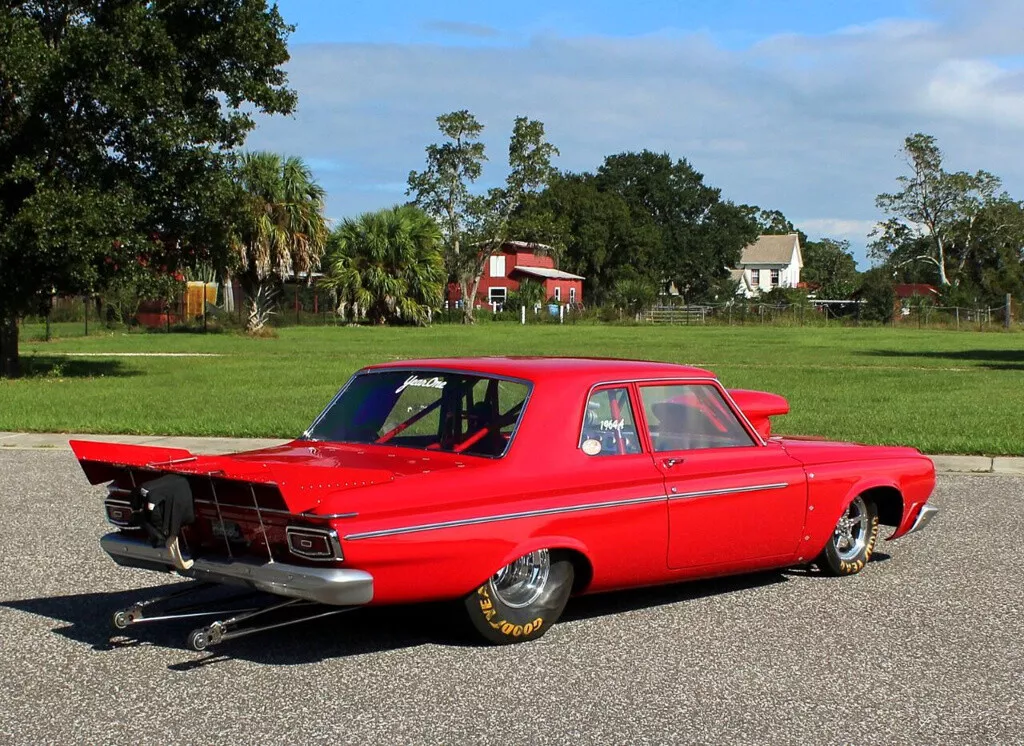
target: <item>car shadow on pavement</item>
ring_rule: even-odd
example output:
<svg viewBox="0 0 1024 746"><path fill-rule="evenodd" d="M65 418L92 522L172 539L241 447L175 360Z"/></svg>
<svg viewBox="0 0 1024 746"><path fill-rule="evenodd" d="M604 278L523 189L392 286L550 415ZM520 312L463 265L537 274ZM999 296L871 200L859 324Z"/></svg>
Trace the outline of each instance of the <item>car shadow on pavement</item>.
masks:
<svg viewBox="0 0 1024 746"><path fill-rule="evenodd" d="M354 613L308 621L223 642L203 653L204 657L170 665L171 670L189 670L225 660L244 660L273 665L295 665L335 658L417 646L425 644L474 645L475 641L461 631L461 625L446 605L424 604L415 606L375 607L354 610ZM166 585L127 591L44 597L0 602L0 606L34 614L64 623L51 629L54 633L102 652L128 647L153 646L196 654L188 648L186 641L190 631L219 619L228 618L228 614L134 624L123 630L114 629L112 618L114 612L179 589L180 582ZM275 602L274 597L214 605L220 599L230 599L232 591L215 589L208 597L210 607L229 610Z"/></svg>
<svg viewBox="0 0 1024 746"><path fill-rule="evenodd" d="M785 575L792 577L805 577L834 578L837 576L827 575L821 572L815 565L801 565L783 569L780 572ZM891 559L891 555L887 554L883 552L875 551L868 562L875 563L885 562Z"/></svg>
<svg viewBox="0 0 1024 746"><path fill-rule="evenodd" d="M787 582L787 578L783 571L769 571L756 573L692 581L584 596L571 599L562 617L562 621L574 621L681 602L759 588Z"/></svg>
<svg viewBox="0 0 1024 746"><path fill-rule="evenodd" d="M307 621L222 642L202 653L194 653L185 642L190 631L231 614L134 624L123 630L114 629L112 622L114 612L182 588L181 583L115 592L55 596L0 602L2 606L62 622L51 631L100 652L132 647L151 646L188 653L188 659L167 665L171 671L185 672L226 661L242 660L274 666L294 665L431 644L460 647L482 645L456 603L361 608L345 614ZM816 569L793 568L576 597L569 602L562 619L571 622L770 586L802 576L819 574ZM228 610L260 604L260 599L228 603L235 591L221 586L204 595L211 607ZM884 561L889 556L877 553L872 561ZM273 602L275 597L265 596L265 602Z"/></svg>

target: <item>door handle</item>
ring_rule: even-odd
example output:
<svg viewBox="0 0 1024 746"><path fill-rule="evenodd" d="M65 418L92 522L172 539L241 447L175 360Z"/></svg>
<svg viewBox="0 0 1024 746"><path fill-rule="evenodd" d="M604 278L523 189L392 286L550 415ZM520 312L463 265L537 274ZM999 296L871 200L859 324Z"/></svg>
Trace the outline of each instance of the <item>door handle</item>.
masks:
<svg viewBox="0 0 1024 746"><path fill-rule="evenodd" d="M662 462L665 467L670 469L678 464L683 463L684 459L680 458L665 458Z"/></svg>

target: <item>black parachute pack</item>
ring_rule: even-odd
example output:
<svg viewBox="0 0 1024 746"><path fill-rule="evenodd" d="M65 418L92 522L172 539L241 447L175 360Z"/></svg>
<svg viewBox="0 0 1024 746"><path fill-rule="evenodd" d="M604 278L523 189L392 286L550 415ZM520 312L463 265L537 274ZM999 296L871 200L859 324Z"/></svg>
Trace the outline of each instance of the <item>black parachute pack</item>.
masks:
<svg viewBox="0 0 1024 746"><path fill-rule="evenodd" d="M147 482L133 490L131 496L132 508L136 515L140 516L140 525L146 531L153 546L165 546L179 534L182 527L193 523L195 519L193 499L188 481L181 475L168 474Z"/></svg>

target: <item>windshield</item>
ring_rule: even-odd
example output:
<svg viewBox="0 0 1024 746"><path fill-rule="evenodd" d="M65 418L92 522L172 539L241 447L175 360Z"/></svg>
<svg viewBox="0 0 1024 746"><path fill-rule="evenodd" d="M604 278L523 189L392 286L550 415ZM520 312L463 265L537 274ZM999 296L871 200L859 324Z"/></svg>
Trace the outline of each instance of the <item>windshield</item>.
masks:
<svg viewBox="0 0 1024 746"><path fill-rule="evenodd" d="M309 440L388 445L494 457L503 455L513 437L530 389L526 383L470 374L432 371L398 370L358 374L304 435Z"/></svg>

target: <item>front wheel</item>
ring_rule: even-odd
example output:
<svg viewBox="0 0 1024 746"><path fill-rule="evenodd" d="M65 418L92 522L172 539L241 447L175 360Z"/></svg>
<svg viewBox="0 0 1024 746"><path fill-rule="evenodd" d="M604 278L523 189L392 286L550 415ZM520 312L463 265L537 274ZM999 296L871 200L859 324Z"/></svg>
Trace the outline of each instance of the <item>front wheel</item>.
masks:
<svg viewBox="0 0 1024 746"><path fill-rule="evenodd" d="M879 528L877 508L874 503L859 495L850 504L838 521L831 537L817 560L818 567L827 574L837 576L851 575L859 572L870 559L876 544Z"/></svg>
<svg viewBox="0 0 1024 746"><path fill-rule="evenodd" d="M491 644L505 644L528 641L541 637L560 617L571 593L574 576L572 563L563 559L553 559L548 549L542 549L528 554L507 565L465 598L464 605L475 628Z"/></svg>

